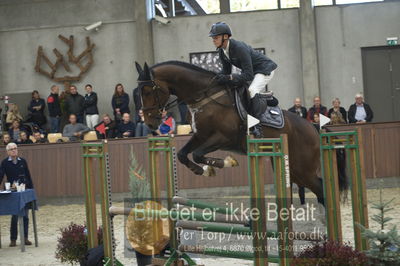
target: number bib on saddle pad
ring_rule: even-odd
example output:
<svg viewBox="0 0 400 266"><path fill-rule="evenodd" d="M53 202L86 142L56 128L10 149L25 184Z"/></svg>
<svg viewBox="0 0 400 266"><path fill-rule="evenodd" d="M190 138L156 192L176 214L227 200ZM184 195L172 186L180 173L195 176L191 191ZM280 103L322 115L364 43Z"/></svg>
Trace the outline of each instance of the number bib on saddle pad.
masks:
<svg viewBox="0 0 400 266"><path fill-rule="evenodd" d="M283 113L280 107L278 106L273 106L275 107L268 106L266 111L261 117L261 124L267 126L277 128L283 128L284 126L284 120Z"/></svg>

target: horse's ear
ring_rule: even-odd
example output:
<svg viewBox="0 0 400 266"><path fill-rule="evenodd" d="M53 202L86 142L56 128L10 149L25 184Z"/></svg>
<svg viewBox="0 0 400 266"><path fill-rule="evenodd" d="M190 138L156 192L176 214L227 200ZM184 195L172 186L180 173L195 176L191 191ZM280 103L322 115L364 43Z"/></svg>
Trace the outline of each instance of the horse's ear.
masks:
<svg viewBox="0 0 400 266"><path fill-rule="evenodd" d="M151 76L149 68L146 62L144 63L144 67L143 69L145 77L149 79L150 81L151 77Z"/></svg>
<svg viewBox="0 0 400 266"><path fill-rule="evenodd" d="M139 75L143 73L143 70L139 63L136 61L135 62L136 68Z"/></svg>

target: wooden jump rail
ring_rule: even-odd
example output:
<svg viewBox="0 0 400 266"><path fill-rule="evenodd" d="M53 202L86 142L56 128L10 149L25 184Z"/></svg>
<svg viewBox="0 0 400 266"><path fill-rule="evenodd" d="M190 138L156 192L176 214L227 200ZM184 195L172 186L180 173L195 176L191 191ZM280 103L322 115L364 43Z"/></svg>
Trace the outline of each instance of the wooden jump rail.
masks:
<svg viewBox="0 0 400 266"><path fill-rule="evenodd" d="M342 242L342 234L340 204L340 195L338 181L337 161L336 156L336 150L341 149L345 149L347 167L350 168L349 173L352 204L353 222L355 246L358 251L363 251L368 249L368 241L361 236L361 228L356 224L361 224L368 229L368 216L366 190L366 186L364 162L364 154L362 145L359 145L362 141L361 129L356 130L358 131L320 133L321 167L324 184L324 194L326 207L327 227L328 238L332 240Z"/></svg>

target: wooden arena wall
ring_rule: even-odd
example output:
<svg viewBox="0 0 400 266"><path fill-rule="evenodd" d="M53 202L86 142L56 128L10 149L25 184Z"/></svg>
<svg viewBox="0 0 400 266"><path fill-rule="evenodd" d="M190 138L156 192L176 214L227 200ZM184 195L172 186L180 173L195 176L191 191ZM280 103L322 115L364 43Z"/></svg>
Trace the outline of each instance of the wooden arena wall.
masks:
<svg viewBox="0 0 400 266"><path fill-rule="evenodd" d="M83 183L81 149L79 143L61 143L57 144L25 145L19 147L20 156L24 157L28 162L38 196L43 197L78 196L83 195ZM368 178L400 176L400 122L391 122L389 123L371 123L360 126L364 136L363 141L365 153L365 161L366 173ZM131 139L109 140L109 147L112 187L112 192L129 192L129 178L130 156L131 150L135 152L139 162L143 164L144 169L148 170L147 140L143 138L135 138ZM247 158L243 155L233 155L239 160L239 167L217 170L217 177L208 177L196 176L178 162L179 187L183 189L195 188L228 187L247 186ZM190 136L179 136L175 138L177 150L185 144ZM354 129L354 125L330 127L336 131L349 130ZM211 156L224 158L229 152L214 152ZM265 181L272 184L272 172L269 168L269 174ZM6 155L4 147L1 151L4 159Z"/></svg>

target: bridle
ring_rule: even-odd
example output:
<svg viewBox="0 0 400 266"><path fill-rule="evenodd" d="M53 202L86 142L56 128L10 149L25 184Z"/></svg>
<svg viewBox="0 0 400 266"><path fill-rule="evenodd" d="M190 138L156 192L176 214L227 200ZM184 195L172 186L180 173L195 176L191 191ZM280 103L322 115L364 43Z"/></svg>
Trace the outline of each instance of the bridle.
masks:
<svg viewBox="0 0 400 266"><path fill-rule="evenodd" d="M174 107L179 104L178 100L176 99L170 102L168 102L168 98L165 104L162 104L160 98L160 92L164 94L166 94L158 84L153 80L146 80L142 81L138 81L139 84L138 88L140 96L142 102L142 106L143 106L142 88L145 86L149 86L152 87L152 90L154 93L156 103L157 104L152 106L146 107L142 107L143 113L144 112L151 110L157 110L159 115L160 114L161 114L163 110L168 110ZM149 113L148 116L152 116L152 113ZM156 118L160 118L161 116L160 117L156 116Z"/></svg>

